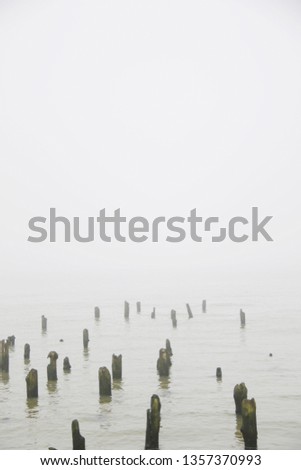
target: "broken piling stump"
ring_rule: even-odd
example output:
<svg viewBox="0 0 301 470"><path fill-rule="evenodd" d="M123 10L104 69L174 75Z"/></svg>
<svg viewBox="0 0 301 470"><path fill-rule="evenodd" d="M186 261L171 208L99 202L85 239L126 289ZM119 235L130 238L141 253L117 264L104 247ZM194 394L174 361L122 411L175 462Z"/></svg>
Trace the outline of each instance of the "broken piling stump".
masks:
<svg viewBox="0 0 301 470"><path fill-rule="evenodd" d="M0 342L0 370L1 370L8 373L9 371L9 346L7 342L8 341L2 340Z"/></svg>
<svg viewBox="0 0 301 470"><path fill-rule="evenodd" d="M84 329L83 332L83 343L84 349L87 349L88 348L89 338L89 334L88 329Z"/></svg>
<svg viewBox="0 0 301 470"><path fill-rule="evenodd" d="M29 360L30 358L30 346L27 342L24 346L24 360Z"/></svg>
<svg viewBox="0 0 301 470"><path fill-rule="evenodd" d="M47 319L43 314L41 318L42 327L42 331L46 331L47 329Z"/></svg>
<svg viewBox="0 0 301 470"><path fill-rule="evenodd" d="M242 425L241 430L244 440L245 446L245 450L257 450L257 438L258 434L257 431L256 408L256 403L253 397L252 399L248 400L249 399L243 399L242 404Z"/></svg>
<svg viewBox="0 0 301 470"><path fill-rule="evenodd" d="M10 347L14 347L15 345L15 337L13 334L12 336L8 336L7 341L8 346Z"/></svg>
<svg viewBox="0 0 301 470"><path fill-rule="evenodd" d="M26 378L27 393L27 397L28 399L33 398L38 398L38 373L36 369L31 369L27 375Z"/></svg>
<svg viewBox="0 0 301 470"><path fill-rule="evenodd" d="M161 418L160 415L161 405L159 397L156 395L151 396L151 408L147 410L147 422L146 431L145 450L159 450L159 438L160 422Z"/></svg>
<svg viewBox="0 0 301 470"><path fill-rule="evenodd" d="M113 354L112 357L112 374L113 380L121 380L122 378L122 356L121 354L117 356L118 355Z"/></svg>
<svg viewBox="0 0 301 470"><path fill-rule="evenodd" d="M240 311L240 319L241 327L244 327L246 323L245 314L241 308Z"/></svg>
<svg viewBox="0 0 301 470"><path fill-rule="evenodd" d="M169 339L166 339L166 350L170 357L173 355L173 354L170 341Z"/></svg>
<svg viewBox="0 0 301 470"><path fill-rule="evenodd" d="M139 315L141 312L141 303L139 300L136 304L137 312Z"/></svg>
<svg viewBox="0 0 301 470"><path fill-rule="evenodd" d="M222 377L222 369L219 367L217 367L216 372L216 377L217 379L221 379Z"/></svg>
<svg viewBox="0 0 301 470"><path fill-rule="evenodd" d="M71 368L71 365L68 357L65 357L63 361L63 371L68 372L70 372Z"/></svg>
<svg viewBox="0 0 301 470"><path fill-rule="evenodd" d="M98 306L95 306L94 309L94 313L95 319L99 319L100 317L100 310Z"/></svg>
<svg viewBox="0 0 301 470"><path fill-rule="evenodd" d="M129 319L130 308L129 303L130 302L125 301L124 304L124 315L125 319Z"/></svg>
<svg viewBox="0 0 301 470"><path fill-rule="evenodd" d="M248 392L247 388L244 383L240 383L235 385L233 395L235 403L236 411L235 409L236 414L242 414L242 401L247 398L247 394Z"/></svg>
<svg viewBox="0 0 301 470"><path fill-rule="evenodd" d="M100 367L98 372L99 388L99 395L102 396L110 396L112 395L111 388L111 375L107 367Z"/></svg>
<svg viewBox="0 0 301 470"><path fill-rule="evenodd" d="M171 362L170 357L165 348L161 348L159 352L159 357L157 361L157 369L160 376L161 377L168 377L169 375L169 371L171 364Z"/></svg>
<svg viewBox="0 0 301 470"><path fill-rule="evenodd" d="M187 310L188 314L188 318L190 319L193 318L193 315L189 304L187 302L186 305Z"/></svg>
<svg viewBox="0 0 301 470"><path fill-rule="evenodd" d="M50 358L50 364L48 364L47 369L47 373L48 381L57 381L57 366L56 362L58 358L58 354L54 351L50 351L47 357Z"/></svg>
<svg viewBox="0 0 301 470"><path fill-rule="evenodd" d="M202 303L202 312L205 313L206 313L207 305L206 304L206 300L203 300Z"/></svg>
<svg viewBox="0 0 301 470"><path fill-rule="evenodd" d="M79 428L79 424L78 420L74 420L73 419L71 429L72 427L72 436L73 450L85 450L85 438L82 436L81 436Z"/></svg>
<svg viewBox="0 0 301 470"><path fill-rule="evenodd" d="M153 308L153 311L151 313L151 318L154 319L156 318L155 308Z"/></svg>
<svg viewBox="0 0 301 470"><path fill-rule="evenodd" d="M171 318L173 327L175 328L177 327L177 323L176 312L175 310L171 310Z"/></svg>

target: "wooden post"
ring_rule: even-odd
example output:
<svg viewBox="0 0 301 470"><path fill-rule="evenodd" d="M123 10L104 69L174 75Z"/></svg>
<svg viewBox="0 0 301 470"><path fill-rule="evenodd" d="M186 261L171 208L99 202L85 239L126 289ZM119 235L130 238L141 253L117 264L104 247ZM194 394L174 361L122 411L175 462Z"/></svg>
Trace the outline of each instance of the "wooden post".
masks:
<svg viewBox="0 0 301 470"><path fill-rule="evenodd" d="M140 315L141 311L141 303L139 300L136 304L137 309L137 313L139 313Z"/></svg>
<svg viewBox="0 0 301 470"><path fill-rule="evenodd" d="M202 303L202 312L205 313L206 313L206 300L203 300Z"/></svg>
<svg viewBox="0 0 301 470"><path fill-rule="evenodd" d="M156 395L151 396L151 408L147 410L147 424L146 431L145 450L159 450L159 438L160 422L161 418L160 415L161 405L159 397Z"/></svg>
<svg viewBox="0 0 301 470"><path fill-rule="evenodd" d="M24 346L24 358L25 360L29 360L30 358L30 346L27 342Z"/></svg>
<svg viewBox="0 0 301 470"><path fill-rule="evenodd" d="M173 355L173 354L170 341L169 339L166 339L166 350L170 357Z"/></svg>
<svg viewBox="0 0 301 470"><path fill-rule="evenodd" d="M27 397L28 399L33 398L38 398L38 373L36 369L31 369L27 375L26 378L27 393Z"/></svg>
<svg viewBox="0 0 301 470"><path fill-rule="evenodd" d="M95 306L94 309L94 313L95 319L99 319L100 317L100 310L98 306Z"/></svg>
<svg viewBox="0 0 301 470"><path fill-rule="evenodd" d="M219 366L216 370L216 378L221 379L222 377L222 370Z"/></svg>
<svg viewBox="0 0 301 470"><path fill-rule="evenodd" d="M122 378L122 355L116 356L118 355L113 354L112 357L112 374L113 380L121 380Z"/></svg>
<svg viewBox="0 0 301 470"><path fill-rule="evenodd" d="M100 367L98 372L99 386L99 395L102 396L110 396L112 395L111 390L111 375L109 371L106 367Z"/></svg>
<svg viewBox="0 0 301 470"><path fill-rule="evenodd" d="M171 314L172 324L175 329L177 326L176 312L175 310L171 310Z"/></svg>
<svg viewBox="0 0 301 470"><path fill-rule="evenodd" d="M129 303L130 302L125 301L124 304L124 315L125 319L129 319L130 308Z"/></svg>
<svg viewBox="0 0 301 470"><path fill-rule="evenodd" d="M42 331L46 331L47 329L47 319L43 314L41 318L42 322Z"/></svg>
<svg viewBox="0 0 301 470"><path fill-rule="evenodd" d="M162 348L161 348L159 352L159 357L157 361L157 369L160 376L161 377L168 377L169 375L169 371L171 363L170 357L168 354L166 349Z"/></svg>
<svg viewBox="0 0 301 470"><path fill-rule="evenodd" d="M66 372L70 372L71 368L70 362L68 357L65 357L63 361L63 370Z"/></svg>
<svg viewBox="0 0 301 470"><path fill-rule="evenodd" d="M245 314L241 308L240 311L240 317L241 327L244 327L246 323Z"/></svg>
<svg viewBox="0 0 301 470"><path fill-rule="evenodd" d="M85 450L85 439L80 433L78 420L74 420L73 419L71 429L72 427L72 434L73 450Z"/></svg>
<svg viewBox="0 0 301 470"><path fill-rule="evenodd" d="M8 336L7 341L8 346L10 347L14 347L15 345L15 337L13 334L12 336Z"/></svg>
<svg viewBox="0 0 301 470"><path fill-rule="evenodd" d="M83 341L84 349L87 349L88 348L89 338L89 334L88 329L84 329L83 332Z"/></svg>
<svg viewBox="0 0 301 470"><path fill-rule="evenodd" d="M48 364L47 369L47 373L48 381L57 381L57 367L56 362L58 358L58 354L54 351L50 351L47 357L50 358L50 364Z"/></svg>
<svg viewBox="0 0 301 470"><path fill-rule="evenodd" d="M234 391L233 393L235 404L236 410L236 414L242 414L242 401L247 398L247 394L248 392L247 388L244 383L240 383L242 384L238 384L234 387Z"/></svg>
<svg viewBox="0 0 301 470"><path fill-rule="evenodd" d="M154 306L152 313L151 314L151 318L154 319L156 318L156 315L155 310L156 310Z"/></svg>
<svg viewBox="0 0 301 470"><path fill-rule="evenodd" d="M193 318L193 315L189 304L187 302L186 305L187 310L188 314L188 318L190 319Z"/></svg>
<svg viewBox="0 0 301 470"><path fill-rule="evenodd" d="M0 342L0 370L1 370L8 373L9 371L9 346L7 342L8 341L3 340L1 341Z"/></svg>
<svg viewBox="0 0 301 470"><path fill-rule="evenodd" d="M257 450L257 438L258 434L257 431L256 408L256 403L253 397L251 400L243 399L242 404L242 423L241 432L242 432L245 444L245 450Z"/></svg>

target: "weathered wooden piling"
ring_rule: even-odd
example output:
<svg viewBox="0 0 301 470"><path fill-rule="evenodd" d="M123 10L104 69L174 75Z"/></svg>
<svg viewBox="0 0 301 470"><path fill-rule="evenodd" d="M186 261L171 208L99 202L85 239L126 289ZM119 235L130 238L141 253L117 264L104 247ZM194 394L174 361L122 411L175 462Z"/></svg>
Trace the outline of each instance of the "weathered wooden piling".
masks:
<svg viewBox="0 0 301 470"><path fill-rule="evenodd" d="M175 328L177 327L177 323L176 312L175 310L171 310L171 318L173 327Z"/></svg>
<svg viewBox="0 0 301 470"><path fill-rule="evenodd" d="M117 356L118 355L113 354L112 357L112 374L113 380L121 380L122 378L122 356L121 354Z"/></svg>
<svg viewBox="0 0 301 470"><path fill-rule="evenodd" d="M94 313L95 319L99 319L100 317L100 310L98 306L95 306L94 309Z"/></svg>
<svg viewBox="0 0 301 470"><path fill-rule="evenodd" d="M170 357L171 356L173 355L173 354L170 341L169 339L166 339L166 350Z"/></svg>
<svg viewBox="0 0 301 470"><path fill-rule="evenodd" d="M141 312L141 303L139 300L136 304L137 312L139 315Z"/></svg>
<svg viewBox="0 0 301 470"><path fill-rule="evenodd" d="M156 394L151 397L151 408L147 410L147 422L146 431L145 450L159 450L159 436L161 416L160 415L161 406L160 399Z"/></svg>
<svg viewBox="0 0 301 470"><path fill-rule="evenodd" d="M244 440L245 446L245 450L257 450L257 438L258 434L257 431L256 408L256 403L253 397L252 399L248 400L249 399L243 399L242 404L242 425L241 430Z"/></svg>
<svg viewBox="0 0 301 470"><path fill-rule="evenodd" d="M240 322L242 327L244 327L246 323L245 314L241 308L240 311Z"/></svg>
<svg viewBox="0 0 301 470"><path fill-rule="evenodd" d="M202 312L205 313L206 313L207 307L206 300L203 300L202 303Z"/></svg>
<svg viewBox="0 0 301 470"><path fill-rule="evenodd" d="M15 337L13 334L12 336L8 336L7 341L9 347L14 347L15 345Z"/></svg>
<svg viewBox="0 0 301 470"><path fill-rule="evenodd" d="M26 378L27 393L27 397L28 399L33 398L38 398L38 373L36 369L31 369L27 375Z"/></svg>
<svg viewBox="0 0 301 470"><path fill-rule="evenodd" d="M130 302L125 301L124 304L124 315L125 319L129 319L130 308L129 303Z"/></svg>
<svg viewBox="0 0 301 470"><path fill-rule="evenodd" d="M84 329L83 332L83 345L86 350L88 348L89 338L89 334L88 329Z"/></svg>
<svg viewBox="0 0 301 470"><path fill-rule="evenodd" d="M99 388L99 395L102 396L110 396L112 395L111 388L111 375L107 367L100 367L98 372Z"/></svg>
<svg viewBox="0 0 301 470"><path fill-rule="evenodd" d="M247 398L247 395L248 391L246 385L245 387L245 383L235 384L233 395L235 403L236 411L235 409L236 414L242 414L242 401Z"/></svg>
<svg viewBox="0 0 301 470"><path fill-rule="evenodd" d="M159 352L159 357L157 361L157 369L160 376L161 377L168 377L169 375L169 371L171 364L171 362L170 357L165 348L161 348Z"/></svg>
<svg viewBox="0 0 301 470"><path fill-rule="evenodd" d="M71 427L72 431L72 436L73 450L85 450L85 438L82 436L81 436L79 428L79 424L78 420L73 420L72 423Z"/></svg>
<svg viewBox="0 0 301 470"><path fill-rule="evenodd" d="M27 342L24 346L24 358L25 360L29 360L30 358L30 346Z"/></svg>
<svg viewBox="0 0 301 470"><path fill-rule="evenodd" d="M56 362L58 358L58 354L54 351L50 351L47 357L50 358L50 364L48 364L47 369L47 373L48 381L57 381L57 366Z"/></svg>
<svg viewBox="0 0 301 470"><path fill-rule="evenodd" d="M216 372L216 378L221 379L222 377L222 369L219 367L217 367Z"/></svg>
<svg viewBox="0 0 301 470"><path fill-rule="evenodd" d="M41 318L42 327L42 331L46 331L47 329L47 319L43 314Z"/></svg>
<svg viewBox="0 0 301 470"><path fill-rule="evenodd" d="M189 304L187 302L186 304L187 311L188 313L188 317L189 319L193 318L192 310L191 309Z"/></svg>
<svg viewBox="0 0 301 470"><path fill-rule="evenodd" d="M156 309L154 307L153 310L151 313L151 318L154 319L156 318L156 311L155 313Z"/></svg>
<svg viewBox="0 0 301 470"><path fill-rule="evenodd" d="M69 372L71 369L71 365L68 357L65 357L63 361L63 369L65 372Z"/></svg>
<svg viewBox="0 0 301 470"><path fill-rule="evenodd" d="M8 373L9 371L9 346L7 342L8 341L2 340L0 342L0 370L1 370Z"/></svg>

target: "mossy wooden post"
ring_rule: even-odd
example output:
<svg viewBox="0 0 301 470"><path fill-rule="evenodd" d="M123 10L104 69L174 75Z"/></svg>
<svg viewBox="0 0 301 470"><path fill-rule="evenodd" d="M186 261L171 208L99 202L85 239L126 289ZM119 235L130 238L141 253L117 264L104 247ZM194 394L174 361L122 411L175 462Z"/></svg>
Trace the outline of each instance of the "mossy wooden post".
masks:
<svg viewBox="0 0 301 470"><path fill-rule="evenodd" d="M124 315L125 319L129 319L130 308L129 303L130 302L125 301L124 304Z"/></svg>
<svg viewBox="0 0 301 470"><path fill-rule="evenodd" d="M30 358L30 346L27 342L24 346L24 360L29 360Z"/></svg>
<svg viewBox="0 0 301 470"><path fill-rule="evenodd" d="M171 314L172 324L175 329L177 327L177 323L176 312L175 310L171 310Z"/></svg>
<svg viewBox="0 0 301 470"><path fill-rule="evenodd" d="M63 370L66 372L70 372L71 368L71 365L68 357L65 357L63 361Z"/></svg>
<svg viewBox="0 0 301 470"><path fill-rule="evenodd" d="M160 415L161 405L159 397L156 395L151 396L151 408L147 410L147 422L146 431L145 450L159 450L159 438L160 422L161 418Z"/></svg>
<svg viewBox="0 0 301 470"><path fill-rule="evenodd" d="M248 392L247 388L244 383L239 383L241 384L237 384L234 388L233 396L234 398L236 410L235 409L236 414L242 414L242 401L247 398L247 394Z"/></svg>
<svg viewBox="0 0 301 470"><path fill-rule="evenodd" d="M47 319L43 314L41 318L42 326L42 331L46 331L47 329Z"/></svg>
<svg viewBox="0 0 301 470"><path fill-rule="evenodd" d="M38 373L36 369L31 369L27 375L26 378L27 393L27 397L28 399L33 398L38 398Z"/></svg>
<svg viewBox="0 0 301 470"><path fill-rule="evenodd" d="M99 319L100 317L100 310L98 306L95 306L94 309L94 313L95 319Z"/></svg>
<svg viewBox="0 0 301 470"><path fill-rule="evenodd" d="M47 357L50 358L50 364L48 364L47 369L47 373L48 381L57 381L57 366L56 362L58 358L58 354L54 351L50 351Z"/></svg>
<svg viewBox="0 0 301 470"><path fill-rule="evenodd" d="M84 329L83 332L83 343L84 349L87 349L88 348L89 338L89 334L88 329Z"/></svg>
<svg viewBox="0 0 301 470"><path fill-rule="evenodd" d="M222 369L219 367L217 367L216 372L216 378L221 379L222 377Z"/></svg>
<svg viewBox="0 0 301 470"><path fill-rule="evenodd" d="M0 342L0 370L1 370L8 373L9 371L9 346L7 342L8 341L3 340L1 341Z"/></svg>
<svg viewBox="0 0 301 470"><path fill-rule="evenodd" d="M113 354L112 357L112 374L113 380L121 380L122 378L122 355L116 356L118 355Z"/></svg>
<svg viewBox="0 0 301 470"><path fill-rule="evenodd" d="M206 304L206 300L203 300L202 303L202 312L205 313L206 313L207 305Z"/></svg>
<svg viewBox="0 0 301 470"><path fill-rule="evenodd" d="M188 314L188 318L190 319L193 318L193 315L189 304L187 302L186 305L187 310Z"/></svg>
<svg viewBox="0 0 301 470"><path fill-rule="evenodd" d="M155 310L157 309L153 308L153 310L151 314L151 318L154 319L156 318L156 314Z"/></svg>
<svg viewBox="0 0 301 470"><path fill-rule="evenodd" d="M112 395L111 388L111 375L107 367L100 367L98 372L99 386L99 395L102 396L110 396Z"/></svg>
<svg viewBox="0 0 301 470"><path fill-rule="evenodd" d="M240 319L241 327L244 327L246 323L245 314L241 308L240 311Z"/></svg>
<svg viewBox="0 0 301 470"><path fill-rule="evenodd" d="M139 300L136 304L137 309L137 313L140 314L141 312L141 303Z"/></svg>
<svg viewBox="0 0 301 470"><path fill-rule="evenodd" d="M159 352L159 357L157 361L157 369L160 376L161 377L168 377L169 375L169 371L171 363L170 357L166 349L162 348L161 348Z"/></svg>
<svg viewBox="0 0 301 470"><path fill-rule="evenodd" d="M72 436L73 450L85 450L85 438L82 436L81 436L79 428L79 424L78 420L73 420L72 423L71 427L72 429Z"/></svg>
<svg viewBox="0 0 301 470"><path fill-rule="evenodd" d="M258 434L257 431L256 408L256 403L253 397L252 399L248 400L249 399L243 399L242 404L242 425L241 430L244 440L245 446L245 450L257 450L257 438Z"/></svg>

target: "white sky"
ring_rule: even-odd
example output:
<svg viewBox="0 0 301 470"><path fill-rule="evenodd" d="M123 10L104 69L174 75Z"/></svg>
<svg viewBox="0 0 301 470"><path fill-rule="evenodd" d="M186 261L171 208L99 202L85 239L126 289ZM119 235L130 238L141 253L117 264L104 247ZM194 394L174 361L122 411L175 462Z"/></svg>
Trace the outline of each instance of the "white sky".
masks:
<svg viewBox="0 0 301 470"><path fill-rule="evenodd" d="M171 278L176 288L193 278L214 280L232 275L236 278L252 279L257 276L298 276L300 272L300 249L301 51L301 3L296 0L119 1L83 0L0 0L0 185L1 207L0 283L4 292L24 290L31 294L39 287L74 289L77 285L103 282L114 283L116 290L123 287L125 277L132 285L151 282L155 291L165 276ZM229 217L237 215L249 216L251 206L259 206L261 215L274 215L269 228L275 242L203 244L188 242L176 244L105 244L99 241L89 244L28 244L28 219L37 215L47 216L51 206L64 216L96 217L99 209L105 207L110 211L120 207L125 216L187 216L190 209L196 207L200 215Z"/></svg>

